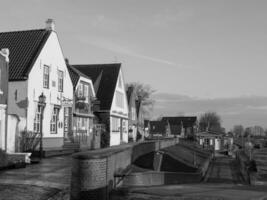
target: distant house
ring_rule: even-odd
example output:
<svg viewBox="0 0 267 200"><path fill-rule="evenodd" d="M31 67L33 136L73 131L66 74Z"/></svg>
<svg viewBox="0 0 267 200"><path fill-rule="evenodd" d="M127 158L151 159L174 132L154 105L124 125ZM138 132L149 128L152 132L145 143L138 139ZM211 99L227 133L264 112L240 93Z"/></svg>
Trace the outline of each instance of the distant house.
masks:
<svg viewBox="0 0 267 200"><path fill-rule="evenodd" d="M100 148L100 137L94 129L94 123L93 104L96 96L91 78L90 78L78 70L71 66L72 65L67 64L69 72L73 85L74 96L73 101L73 119L72 128L73 134L70 135L69 141L79 144L79 149L93 149Z"/></svg>
<svg viewBox="0 0 267 200"><path fill-rule="evenodd" d="M141 99L137 97L136 102L135 100L136 105L136 109L137 123L137 135L138 135L137 139L140 139L138 138L139 136L142 141L144 139L146 135L145 130L145 121L144 116L143 105Z"/></svg>
<svg viewBox="0 0 267 200"><path fill-rule="evenodd" d="M204 131L206 132L200 132L196 134L196 137L199 144L200 145L204 148L212 149L216 151L218 151L223 150L224 142L224 133L218 132L208 131Z"/></svg>
<svg viewBox="0 0 267 200"><path fill-rule="evenodd" d="M149 133L150 137L154 137L157 136L157 137L162 136L166 136L166 124L162 121L150 121L149 124Z"/></svg>
<svg viewBox="0 0 267 200"><path fill-rule="evenodd" d="M131 141L135 142L137 137L137 116L136 101L136 97L135 88L132 86L131 86L127 88L127 98L129 111L128 115L129 119L128 123L129 129L129 141Z"/></svg>
<svg viewBox="0 0 267 200"><path fill-rule="evenodd" d="M71 65L92 79L94 86L97 98L100 102L100 110L94 113L98 118L100 123L104 123L106 126L106 133L101 136L101 140L102 146L110 146L117 145L128 142L128 106L123 75L120 63L114 63L110 64L105 64L83 65Z"/></svg>
<svg viewBox="0 0 267 200"><path fill-rule="evenodd" d="M8 81L9 55L9 50L7 49L2 49L0 52L0 149L5 150L7 150L7 126L7 111L8 93Z"/></svg>
<svg viewBox="0 0 267 200"><path fill-rule="evenodd" d="M197 117L193 116L190 117L186 116L179 116L175 117L163 117L161 120L162 122L166 124L166 131L168 135L173 135L184 138L184 137L188 137L192 135L196 132L196 129Z"/></svg>
<svg viewBox="0 0 267 200"><path fill-rule="evenodd" d="M9 48L10 52L9 77L8 108L9 115L17 116L19 125L12 122L9 125L10 129L8 134L18 134L17 131L19 128L19 135L21 131L32 132L38 134L43 133L43 145L44 149L53 148L61 148L64 143L64 138L67 138L70 130L70 119L72 111L73 87L59 42L57 34L55 30L55 25L53 20L49 19L46 23L46 28L42 29L8 32L4 32L0 33L0 48ZM46 97L43 119L43 126L41 131L41 113L42 105L39 101L39 97Z"/></svg>

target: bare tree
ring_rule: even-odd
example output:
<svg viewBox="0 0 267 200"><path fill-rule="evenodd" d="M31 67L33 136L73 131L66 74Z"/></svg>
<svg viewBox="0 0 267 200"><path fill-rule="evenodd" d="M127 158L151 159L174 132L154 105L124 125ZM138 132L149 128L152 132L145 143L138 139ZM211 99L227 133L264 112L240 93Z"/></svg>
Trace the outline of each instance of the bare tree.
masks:
<svg viewBox="0 0 267 200"><path fill-rule="evenodd" d="M202 114L199 119L199 127L200 131L220 131L221 133L221 119L219 115L215 112L207 112L203 114Z"/></svg>
<svg viewBox="0 0 267 200"><path fill-rule="evenodd" d="M147 118L151 117L150 116L151 111L152 112L154 104L155 101L151 98L151 95L157 90L152 89L150 85L136 82L131 82L133 83L127 83L126 85L126 89L129 87L133 87L135 90L137 96L140 101L141 101L143 109L144 115Z"/></svg>
<svg viewBox="0 0 267 200"><path fill-rule="evenodd" d="M234 137L242 137L244 133L244 127L241 125L236 125L233 127L233 131Z"/></svg>

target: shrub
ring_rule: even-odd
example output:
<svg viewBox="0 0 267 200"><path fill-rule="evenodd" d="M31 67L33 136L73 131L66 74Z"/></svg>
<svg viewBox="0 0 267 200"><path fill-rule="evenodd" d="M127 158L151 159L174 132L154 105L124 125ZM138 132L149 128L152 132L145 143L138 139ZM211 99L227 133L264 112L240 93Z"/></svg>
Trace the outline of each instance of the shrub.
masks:
<svg viewBox="0 0 267 200"><path fill-rule="evenodd" d="M5 167L8 165L8 157L6 153L6 152L1 149L0 150L0 168Z"/></svg>

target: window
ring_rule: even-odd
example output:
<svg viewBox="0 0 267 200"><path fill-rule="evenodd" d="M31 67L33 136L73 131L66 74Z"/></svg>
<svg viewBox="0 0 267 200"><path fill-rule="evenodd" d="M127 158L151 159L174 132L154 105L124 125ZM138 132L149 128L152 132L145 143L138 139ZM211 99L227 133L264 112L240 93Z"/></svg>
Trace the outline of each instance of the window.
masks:
<svg viewBox="0 0 267 200"><path fill-rule="evenodd" d="M121 108L124 108L124 103L123 94L121 92L117 91L116 92L116 105Z"/></svg>
<svg viewBox="0 0 267 200"><path fill-rule="evenodd" d="M112 132L120 132L120 119L118 118L113 117L111 118L112 124Z"/></svg>
<svg viewBox="0 0 267 200"><path fill-rule="evenodd" d="M86 102L88 102L89 96L89 94L88 89L89 89L88 85L84 85L84 89L83 87L84 91L83 89L84 95L85 99L86 97Z"/></svg>
<svg viewBox="0 0 267 200"><path fill-rule="evenodd" d="M44 65L43 80L43 87L45 88L49 88L49 66Z"/></svg>
<svg viewBox="0 0 267 200"><path fill-rule="evenodd" d="M118 79L119 83L118 81L118 87L121 88L122 88L122 80L120 75L119 77L119 81Z"/></svg>
<svg viewBox="0 0 267 200"><path fill-rule="evenodd" d="M78 92L77 90L78 97L84 97L86 102L90 101L89 100L89 85L81 83L80 83L78 87Z"/></svg>
<svg viewBox="0 0 267 200"><path fill-rule="evenodd" d="M42 106L38 105L36 111L34 121L34 132L40 133L40 129L41 115L41 107Z"/></svg>
<svg viewBox="0 0 267 200"><path fill-rule="evenodd" d="M51 134L56 134L57 132L57 124L58 120L59 108L54 107L53 110L50 123L50 130Z"/></svg>
<svg viewBox="0 0 267 200"><path fill-rule="evenodd" d="M63 92L63 85L64 87L63 83L64 83L63 71L58 70L58 90L59 92Z"/></svg>

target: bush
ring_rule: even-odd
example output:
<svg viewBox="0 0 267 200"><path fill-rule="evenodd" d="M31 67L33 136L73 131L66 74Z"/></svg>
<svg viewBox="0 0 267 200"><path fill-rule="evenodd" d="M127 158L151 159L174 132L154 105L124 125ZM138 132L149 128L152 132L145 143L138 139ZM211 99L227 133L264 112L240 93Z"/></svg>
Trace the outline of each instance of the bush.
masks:
<svg viewBox="0 0 267 200"><path fill-rule="evenodd" d="M6 153L6 152L1 149L0 150L0 168L6 167L8 164L8 157Z"/></svg>

